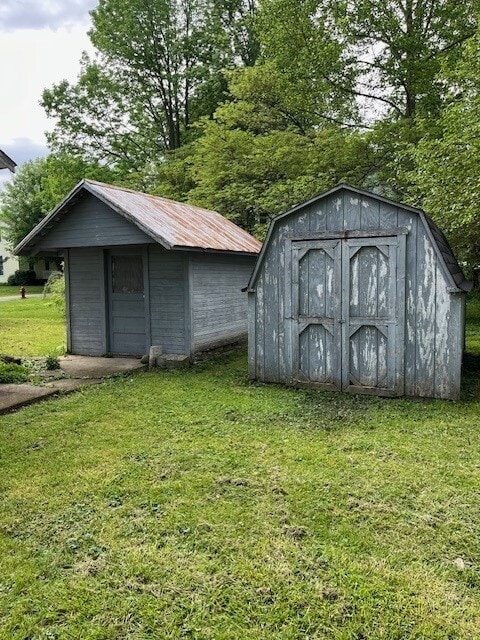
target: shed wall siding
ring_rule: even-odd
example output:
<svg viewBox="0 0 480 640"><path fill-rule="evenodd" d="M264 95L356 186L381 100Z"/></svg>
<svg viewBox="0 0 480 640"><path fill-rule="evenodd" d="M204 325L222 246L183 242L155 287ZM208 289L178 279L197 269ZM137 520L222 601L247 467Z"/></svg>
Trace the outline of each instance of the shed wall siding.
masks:
<svg viewBox="0 0 480 640"><path fill-rule="evenodd" d="M443 268L418 214L368 197L346 192L337 192L277 222L255 284L255 298L249 305L254 318L250 338L255 346L250 349L249 375L261 380L275 382L292 382L292 355L286 352L285 328L289 321L285 319L285 288L290 286L289 269L285 267L285 240L287 236L329 231L407 228L408 232L406 240L406 306L405 329L405 394L411 396L427 396L443 398L458 398L463 342L462 295L449 294Z"/></svg>
<svg viewBox="0 0 480 640"><path fill-rule="evenodd" d="M149 243L152 239L131 223L126 220L92 195L88 195L75 205L55 227L51 229L47 236L37 243L37 251L48 249L63 249L72 247L109 246Z"/></svg>
<svg viewBox="0 0 480 640"><path fill-rule="evenodd" d="M74 354L98 356L105 354L107 350L106 343L104 262L103 250L95 248L73 249L69 251L68 270L69 293L68 291L69 309L70 339L71 350Z"/></svg>
<svg viewBox="0 0 480 640"><path fill-rule="evenodd" d="M241 291L247 284L255 262L255 258L239 256L201 255L192 253L190 266L193 339L193 349L196 350L239 339L247 334L247 294Z"/></svg>
<svg viewBox="0 0 480 640"><path fill-rule="evenodd" d="M189 341L186 335L188 310L187 297L188 289L186 280L187 276L188 254L180 252L167 251L156 245L150 245L149 250L149 275L150 289L149 294L151 341L151 345L161 345L165 354L189 354Z"/></svg>

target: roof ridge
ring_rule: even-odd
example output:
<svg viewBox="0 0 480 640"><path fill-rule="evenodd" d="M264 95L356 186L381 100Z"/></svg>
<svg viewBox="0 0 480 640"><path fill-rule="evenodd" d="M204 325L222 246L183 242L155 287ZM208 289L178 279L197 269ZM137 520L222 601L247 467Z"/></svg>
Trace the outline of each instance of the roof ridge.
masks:
<svg viewBox="0 0 480 640"><path fill-rule="evenodd" d="M119 190L139 195L142 195L178 205L183 205L221 216L225 218L226 216L214 210L205 208L198 205L191 204L187 202L183 202L155 194L148 193L144 191L136 190L121 186L85 178L84 182L105 187Z"/></svg>

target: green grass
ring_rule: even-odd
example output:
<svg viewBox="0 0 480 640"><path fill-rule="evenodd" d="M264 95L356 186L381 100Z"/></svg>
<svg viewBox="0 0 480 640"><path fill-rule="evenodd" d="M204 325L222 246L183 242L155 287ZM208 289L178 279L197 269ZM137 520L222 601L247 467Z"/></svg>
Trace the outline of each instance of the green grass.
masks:
<svg viewBox="0 0 480 640"><path fill-rule="evenodd" d="M66 338L65 320L58 308L48 299L36 298L0 302L0 353L18 356L37 356L46 355L53 352L58 352L65 348Z"/></svg>
<svg viewBox="0 0 480 640"><path fill-rule="evenodd" d="M113 380L77 394L37 405L0 419L0 639L144 639L183 638L237 640L318 638L332 640L477 639L480 626L480 434L480 401L477 339L480 305L474 300L469 309L469 369L462 402L385 399L288 389L280 386L247 383L245 355L235 354L207 362L187 372L148 373Z"/></svg>
<svg viewBox="0 0 480 640"><path fill-rule="evenodd" d="M16 296L20 297L19 291L21 287L17 286L12 286L0 284L0 297L9 296ZM28 285L24 288L26 288L26 293L27 297L31 294L38 294L43 293L43 285Z"/></svg>

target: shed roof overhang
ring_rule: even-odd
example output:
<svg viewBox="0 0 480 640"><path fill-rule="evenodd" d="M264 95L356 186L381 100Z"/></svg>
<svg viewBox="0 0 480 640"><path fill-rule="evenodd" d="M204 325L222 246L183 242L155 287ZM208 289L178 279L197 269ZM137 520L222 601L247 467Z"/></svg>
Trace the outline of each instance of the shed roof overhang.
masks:
<svg viewBox="0 0 480 640"><path fill-rule="evenodd" d="M46 216L14 249L14 254L31 256L37 253L36 245L65 215L87 192L97 198L110 208L167 250L188 250L256 256L260 252L261 245L257 240L218 213L162 198L88 180L82 180L51 213Z"/></svg>
<svg viewBox="0 0 480 640"><path fill-rule="evenodd" d="M449 293L464 293L472 290L472 283L466 280L462 271L444 234L434 222L421 209L397 202L366 190L351 186L345 183L341 183L329 190L274 217L270 223L267 234L250 279L245 291L253 292L255 283L264 260L267 249L275 228L279 221L294 214L307 207L335 193L343 190L351 192L361 196L366 196L413 213L417 214L423 223L426 232L435 250L449 285Z"/></svg>

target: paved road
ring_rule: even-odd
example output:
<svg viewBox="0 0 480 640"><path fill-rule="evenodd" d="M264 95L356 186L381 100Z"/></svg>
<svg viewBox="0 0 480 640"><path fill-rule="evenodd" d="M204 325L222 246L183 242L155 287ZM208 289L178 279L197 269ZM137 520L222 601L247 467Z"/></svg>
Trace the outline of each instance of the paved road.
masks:
<svg viewBox="0 0 480 640"><path fill-rule="evenodd" d="M21 299L19 295L14 295L16 296L0 296L0 302L7 301L19 300ZM27 294L25 299L34 298L39 298L43 297L43 294Z"/></svg>

